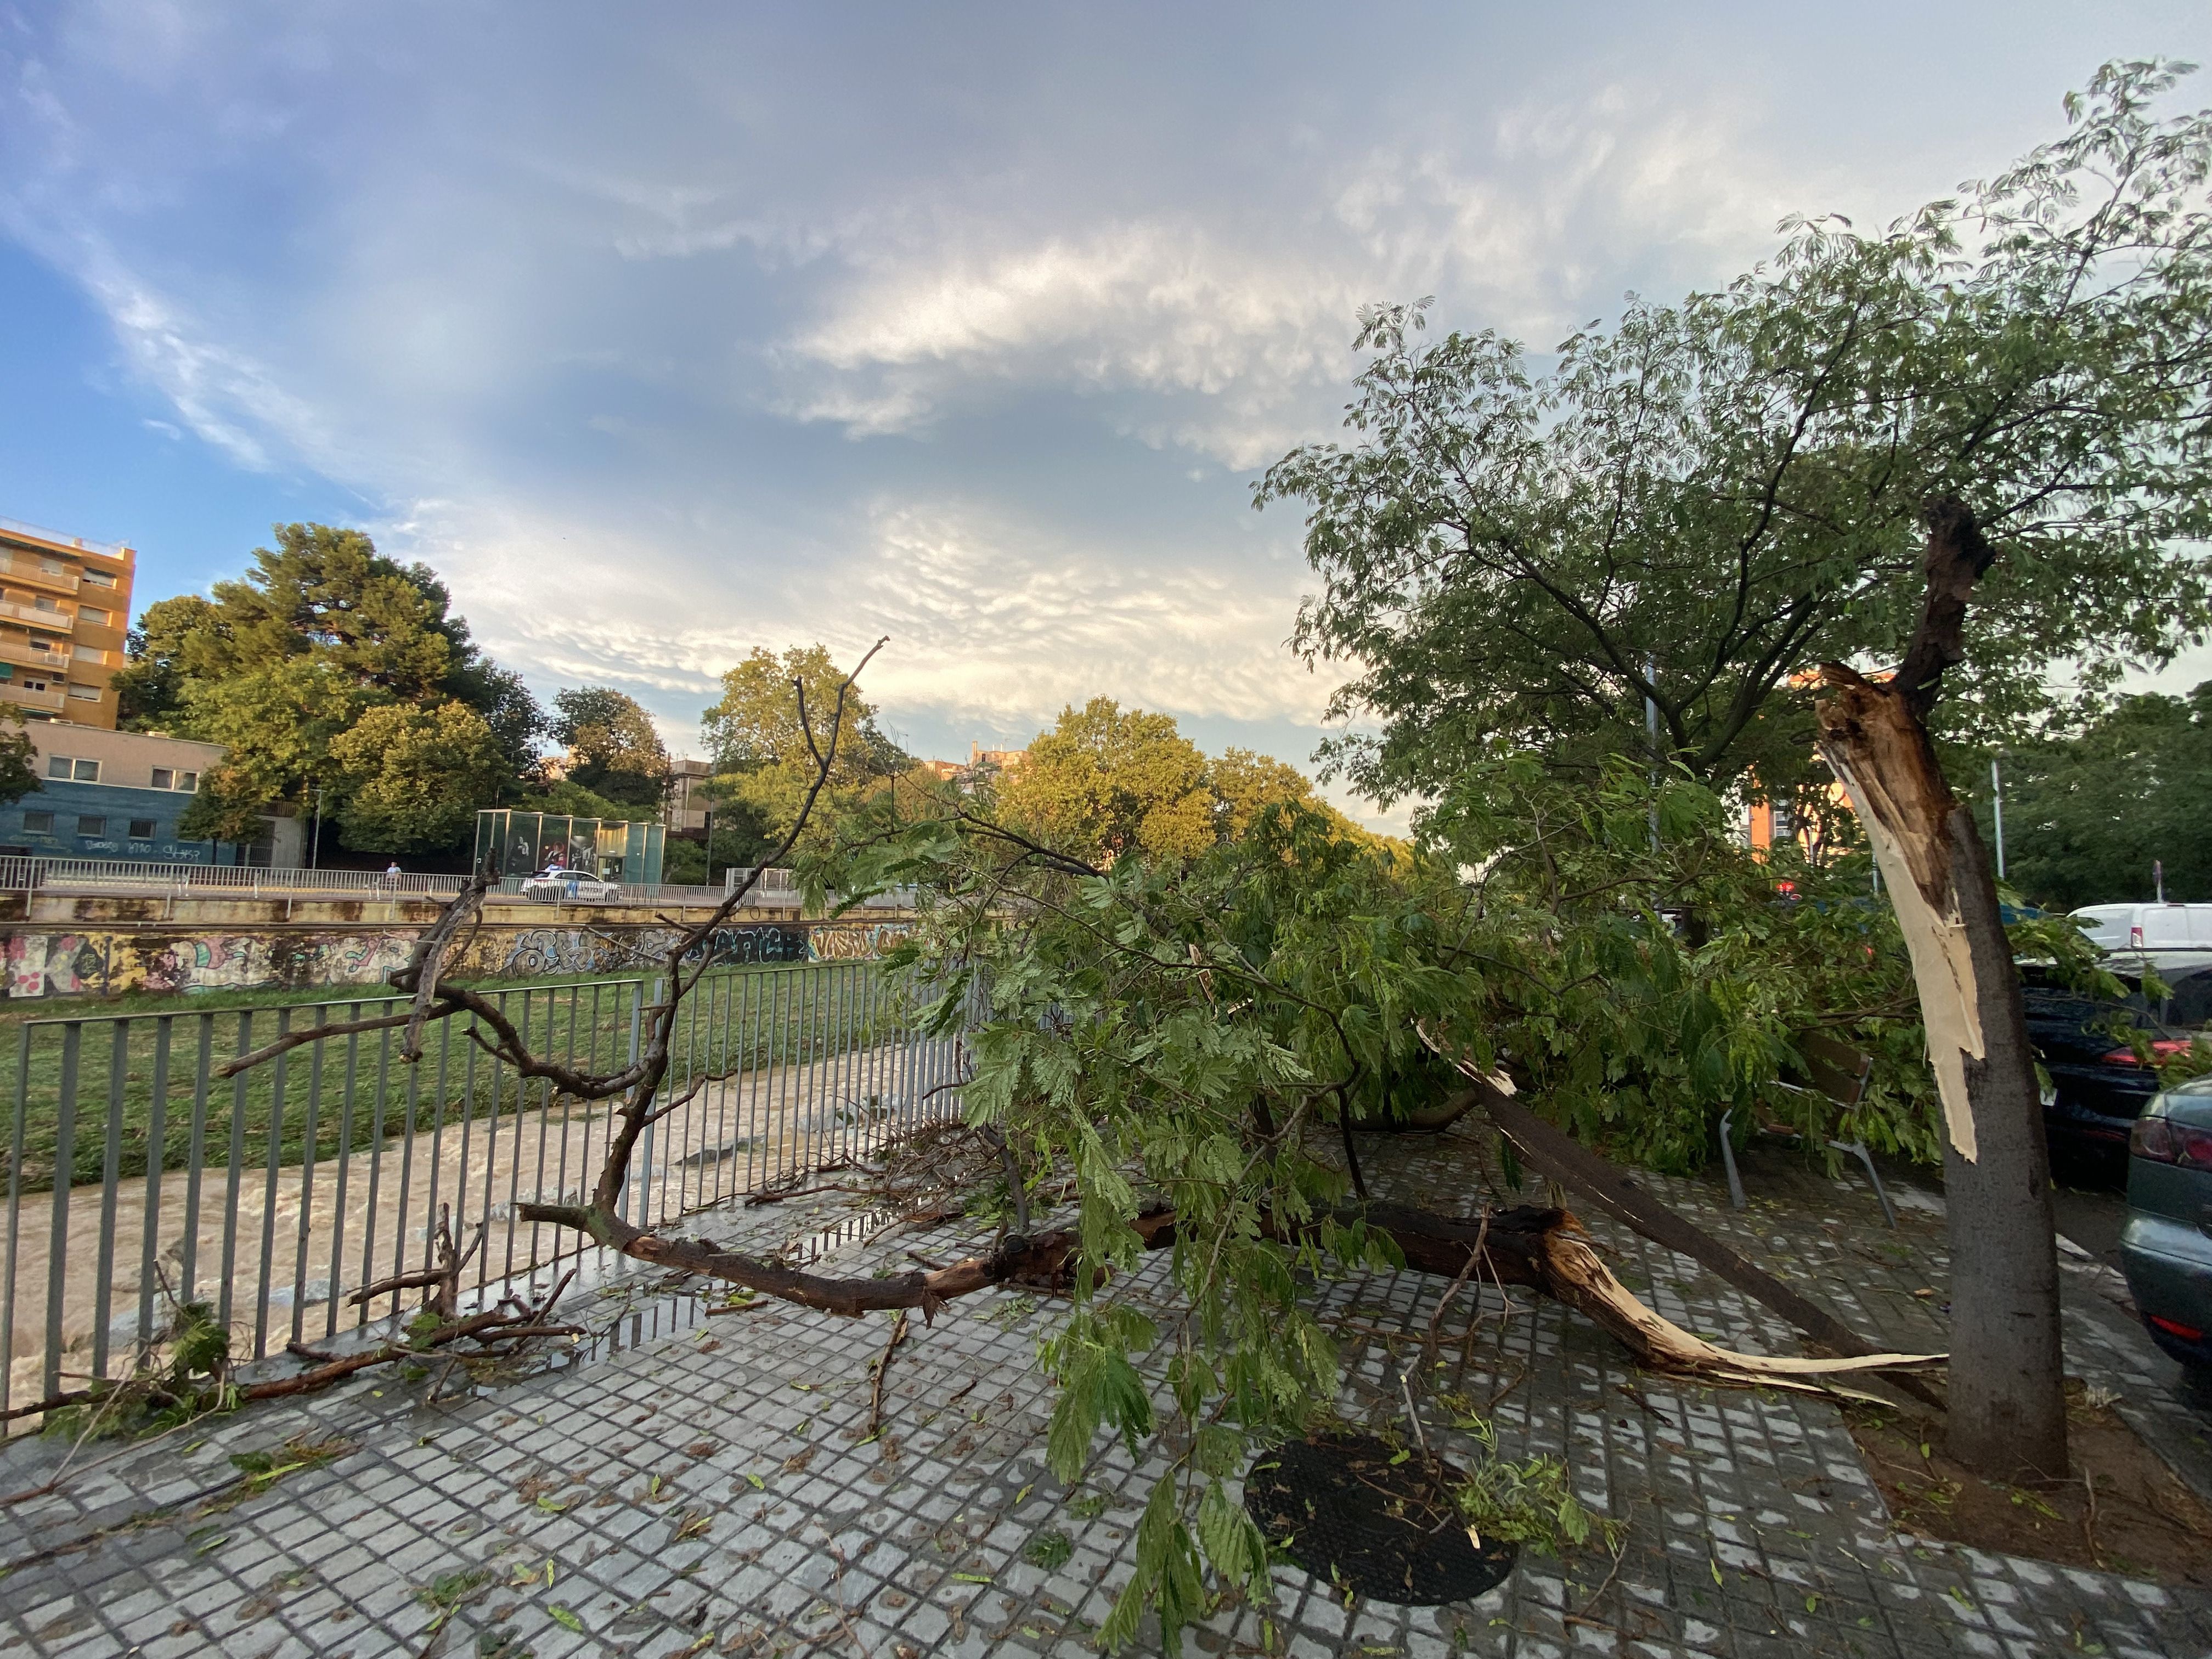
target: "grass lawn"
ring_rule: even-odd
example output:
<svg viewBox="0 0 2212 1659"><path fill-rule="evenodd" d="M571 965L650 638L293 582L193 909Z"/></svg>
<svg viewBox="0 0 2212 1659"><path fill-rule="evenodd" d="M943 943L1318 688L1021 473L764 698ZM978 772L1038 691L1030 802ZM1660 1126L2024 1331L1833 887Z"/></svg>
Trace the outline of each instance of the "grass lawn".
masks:
<svg viewBox="0 0 2212 1659"><path fill-rule="evenodd" d="M197 1141L207 1165L294 1164L364 1148L378 1137L405 1133L407 1124L491 1116L550 1103L550 1085L521 1082L468 1037L472 1016L432 1026L417 1066L399 1058L398 1029L335 1037L302 1047L229 1080L208 1075L228 1057L264 1046L285 1031L398 1012L402 1000L373 995L333 1000L328 989L191 996L142 994L0 1002L0 1085L7 1092L0 1164L27 1192L50 1188L58 1157L65 1157L72 1182L98 1182L110 1165L123 1177L186 1166ZM874 1042L905 1027L909 1017L873 963L747 965L709 972L687 1002L677 1034L670 1082L678 1091L696 1077L808 1060ZM634 1026L653 982L634 975L480 982L541 1055L582 1069L611 1072L629 1061Z"/></svg>

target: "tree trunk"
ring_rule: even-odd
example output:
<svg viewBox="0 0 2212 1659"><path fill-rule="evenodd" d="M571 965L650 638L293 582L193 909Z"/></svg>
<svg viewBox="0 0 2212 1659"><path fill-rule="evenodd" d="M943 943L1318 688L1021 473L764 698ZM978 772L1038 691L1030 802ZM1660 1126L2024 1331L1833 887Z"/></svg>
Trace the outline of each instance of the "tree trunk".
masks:
<svg viewBox="0 0 2212 1659"><path fill-rule="evenodd" d="M1833 695L1820 705L1818 749L1844 787L1869 841L1909 950L1944 1115L1953 1328L1948 1449L1979 1474L2009 1480L2026 1470L2063 1479L2068 1465L2054 1220L2039 1096L2017 973L2003 930L1990 865L1970 814L1950 793L1923 724L1946 669L1960 660L1966 602L1993 555L1963 505L1947 500L1928 509L1927 603L1903 665L1889 683L1876 685L1840 664L1824 668Z"/></svg>

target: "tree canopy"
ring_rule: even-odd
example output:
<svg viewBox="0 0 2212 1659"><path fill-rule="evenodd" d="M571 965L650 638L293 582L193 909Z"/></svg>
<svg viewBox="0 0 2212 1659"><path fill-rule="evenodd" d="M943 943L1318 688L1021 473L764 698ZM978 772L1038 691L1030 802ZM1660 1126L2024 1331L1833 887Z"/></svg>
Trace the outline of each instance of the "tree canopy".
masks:
<svg viewBox="0 0 2212 1659"><path fill-rule="evenodd" d="M1218 842L1247 836L1268 806L1296 806L1325 822L1340 836L1376 843L1382 842L1318 798L1309 778L1285 763L1234 746L1212 759L1182 733L1172 716L1122 707L1103 696L1065 709L1053 728L1033 740L1020 767L994 782L995 809L1006 823L1089 862L1106 865L1137 854L1158 858L1195 858Z"/></svg>
<svg viewBox="0 0 2212 1659"><path fill-rule="evenodd" d="M2162 863L2167 898L2198 902L2212 900L2212 682L2205 682L2185 698L2155 693L2130 696L2072 735L2033 741L2008 751L2001 759L2008 874L2014 886L2035 902L2064 911L2094 903L2151 900L2155 896L2154 862ZM1986 788L1975 803L1985 835L1995 840Z"/></svg>
<svg viewBox="0 0 2212 1659"><path fill-rule="evenodd" d="M519 795L533 781L546 717L518 675L491 660L473 641L443 581L426 566L389 559L362 532L309 523L276 526L276 547L258 549L244 577L215 583L208 596L179 595L148 605L129 636L126 666L115 676L124 726L224 744L227 752L180 821L182 834L228 841L252 839L269 813L311 811L319 795L346 845L379 851L430 851L464 842L477 808Z"/></svg>
<svg viewBox="0 0 2212 1659"><path fill-rule="evenodd" d="M702 716L702 731L714 770L708 790L721 811L734 809L733 820L752 823L763 842L781 838L794 822L814 769L799 717L799 686L804 688L807 714L817 742L827 750L842 672L825 646L817 643L777 653L757 647L721 677L722 696ZM875 707L856 695L849 696L837 720L837 751L828 787L828 810L819 814L825 830L890 779L906 773L914 763L875 724Z"/></svg>
<svg viewBox="0 0 2212 1659"><path fill-rule="evenodd" d="M665 786L670 760L649 714L633 697L611 688L589 686L562 690L556 695L551 736L568 750L566 777L586 789L629 807L657 807Z"/></svg>
<svg viewBox="0 0 2212 1659"><path fill-rule="evenodd" d="M11 805L41 787L35 768L35 749L21 713L11 705L0 706L0 805Z"/></svg>
<svg viewBox="0 0 2212 1659"><path fill-rule="evenodd" d="M480 805L494 799L507 767L498 737L482 714L455 699L428 708L396 702L371 708L328 746L341 791L337 819L349 845L404 852L445 848L471 831Z"/></svg>
<svg viewBox="0 0 2212 1659"><path fill-rule="evenodd" d="M1064 710L1054 728L1033 739L1024 763L1001 787L999 804L1007 820L1061 848L1106 864L1139 852L1157 857L1193 858L1217 840L1216 800L1207 784L1206 757L1178 729L1172 716L1121 708L1114 700L1102 696Z"/></svg>
<svg viewBox="0 0 2212 1659"><path fill-rule="evenodd" d="M1942 716L1952 736L2015 739L2051 709L2051 669L2073 664L2090 692L2203 635L2212 608L2203 541L2212 518L2212 225L2205 195L2212 116L2152 117L2179 70L2141 62L2108 65L2067 108L2069 131L2004 171L1870 234L1834 217L1795 221L1771 264L1670 306L1633 298L1618 323L1578 331L1547 368L1493 330L1422 342L1425 301L1368 313L1358 343L1373 353L1346 415L1354 441L1297 449L1265 475L1255 501L1304 503L1306 552L1323 586L1303 609L1294 643L1307 658L1358 664L1334 712L1379 720L1381 732L1335 743L1329 761L1379 799L1440 791L1494 738L1533 748L1554 764L1593 770L1606 754L1644 752L1648 699L1662 756L1710 781L1786 779L1807 764L1810 698L1787 694L1791 678L1821 660L1891 664L1914 623L1920 507L1939 495L1964 500L1999 553L1972 617L1966 675Z"/></svg>

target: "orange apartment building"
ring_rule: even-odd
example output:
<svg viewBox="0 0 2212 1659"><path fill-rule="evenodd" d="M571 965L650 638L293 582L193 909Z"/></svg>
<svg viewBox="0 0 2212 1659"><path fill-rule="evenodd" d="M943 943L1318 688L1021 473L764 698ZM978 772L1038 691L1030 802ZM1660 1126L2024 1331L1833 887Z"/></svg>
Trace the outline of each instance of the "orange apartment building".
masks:
<svg viewBox="0 0 2212 1659"><path fill-rule="evenodd" d="M112 731L117 726L118 700L110 678L125 663L124 649L135 570L135 553L131 548L73 538L0 519L0 701L13 705L27 720L61 720Z"/></svg>

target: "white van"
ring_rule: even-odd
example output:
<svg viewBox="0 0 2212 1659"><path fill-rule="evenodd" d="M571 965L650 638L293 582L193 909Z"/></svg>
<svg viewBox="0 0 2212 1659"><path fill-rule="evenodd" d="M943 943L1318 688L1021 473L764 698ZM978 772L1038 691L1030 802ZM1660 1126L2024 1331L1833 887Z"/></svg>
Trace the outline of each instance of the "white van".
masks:
<svg viewBox="0 0 2212 1659"><path fill-rule="evenodd" d="M2212 950L2212 903L2175 903L2111 904L2085 907L2071 914L2087 924L2087 936L2106 951Z"/></svg>

